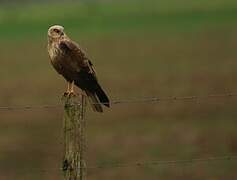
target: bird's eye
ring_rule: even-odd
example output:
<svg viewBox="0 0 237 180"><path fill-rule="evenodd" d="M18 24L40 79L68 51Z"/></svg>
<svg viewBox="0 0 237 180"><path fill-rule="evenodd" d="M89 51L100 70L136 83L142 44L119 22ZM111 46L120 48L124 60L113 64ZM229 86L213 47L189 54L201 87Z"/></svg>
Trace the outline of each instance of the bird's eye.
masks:
<svg viewBox="0 0 237 180"><path fill-rule="evenodd" d="M61 30L55 29L54 28L54 32L59 33L60 31Z"/></svg>

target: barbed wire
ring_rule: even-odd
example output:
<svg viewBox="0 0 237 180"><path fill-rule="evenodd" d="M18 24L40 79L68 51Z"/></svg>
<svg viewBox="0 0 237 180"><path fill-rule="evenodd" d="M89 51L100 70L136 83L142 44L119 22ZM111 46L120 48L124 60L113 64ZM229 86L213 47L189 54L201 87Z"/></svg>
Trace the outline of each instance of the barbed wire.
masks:
<svg viewBox="0 0 237 180"><path fill-rule="evenodd" d="M224 98L226 98L237 97L237 93L226 93L224 94L212 94L206 95L188 96L176 96L158 97L152 97L136 98L116 100L114 100L109 104L116 105L121 104L140 103L158 103L164 101L168 101L172 102L177 101L192 101L209 99ZM10 110L8 111L17 110L23 110L42 109L50 109L61 108L64 106L59 104L57 105L39 105L35 106L31 105L23 106L0 106L0 110Z"/></svg>
<svg viewBox="0 0 237 180"><path fill-rule="evenodd" d="M0 106L0 110L10 110L8 111L15 110L24 110L39 109L48 109L61 108L64 106L60 105L40 105L36 106L32 105L33 106L28 105L26 106Z"/></svg>
<svg viewBox="0 0 237 180"><path fill-rule="evenodd" d="M228 93L224 94L211 94L207 95L191 96L175 96L159 97L155 97L139 98L127 100L117 100L112 102L112 104L116 104L133 103L142 103L153 102L170 101L192 101L204 99L219 98L225 98L236 97L237 95L237 93Z"/></svg>
<svg viewBox="0 0 237 180"><path fill-rule="evenodd" d="M115 168L119 168L136 167L155 166L167 166L173 165L171 166L177 165L175 166L182 164L190 164L201 163L205 163L217 161L226 161L237 160L237 155L230 155L226 156L216 156L204 158L183 159L177 160L154 160L138 162L130 163L110 163L98 164L94 166L90 166L86 168L89 169L100 169Z"/></svg>
<svg viewBox="0 0 237 180"><path fill-rule="evenodd" d="M237 155L231 155L219 156L215 156L203 158L184 159L172 160L155 160L139 161L131 163L100 163L90 166L80 168L83 169L92 170L101 169L105 169L124 168L138 168L156 166L176 166L194 164L204 163L208 163L222 161L236 161L237 159ZM34 167L26 168L27 167L20 169L22 170L18 169L18 173L24 174L24 172L29 172L29 170L33 170L30 172L45 173L56 172L60 172L64 169L59 167L53 168L42 169Z"/></svg>

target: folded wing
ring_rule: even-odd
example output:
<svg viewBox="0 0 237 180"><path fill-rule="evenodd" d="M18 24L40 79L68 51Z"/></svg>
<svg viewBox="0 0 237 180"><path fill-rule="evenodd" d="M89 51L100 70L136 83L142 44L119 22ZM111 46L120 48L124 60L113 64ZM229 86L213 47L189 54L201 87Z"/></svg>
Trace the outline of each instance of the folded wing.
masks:
<svg viewBox="0 0 237 180"><path fill-rule="evenodd" d="M63 62L61 61L63 71L60 73L69 81L74 81L75 84L80 88L85 91L94 110L100 112L104 111L103 110L100 104L103 104L108 107L110 106L109 99L106 94L101 87L98 82L95 71L91 62L86 56L85 54L76 43L68 39L67 39L60 41L59 47L62 52L62 56Z"/></svg>

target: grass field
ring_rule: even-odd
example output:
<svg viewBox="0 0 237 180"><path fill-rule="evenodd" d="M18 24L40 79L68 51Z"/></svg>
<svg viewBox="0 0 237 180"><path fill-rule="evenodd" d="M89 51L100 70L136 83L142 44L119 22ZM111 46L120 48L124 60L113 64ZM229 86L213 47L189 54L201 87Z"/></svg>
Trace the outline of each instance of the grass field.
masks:
<svg viewBox="0 0 237 180"><path fill-rule="evenodd" d="M47 4L5 5L0 7L0 69L1 75L0 106L51 105L60 104L60 97L64 90L66 85L63 79L55 73L49 62L46 48L47 28L53 24L64 24L67 33L85 49L95 66L101 83L112 99L128 99L159 96L185 96L227 93L237 91L236 79L237 53L236 49L237 43L237 2L232 0L226 1L204 1L194 2L173 0L157 2L153 1L131 1L127 3L75 3ZM155 104L135 104L115 105L103 114L93 113L89 106L87 112L87 142L88 146L87 157L89 167L97 164L124 163L131 163L139 161L185 159L227 155L237 153L236 108L237 102L235 97L224 99L215 99L181 102L162 102ZM62 107L53 109L45 109L1 111L0 120L0 179L41 180L63 179L59 170L62 154ZM236 178L236 161L216 161L218 162L201 163L172 166L156 166L98 169L88 169L88 180L104 179L113 180L119 179L132 180L147 179L151 180L162 179L219 180Z"/></svg>
<svg viewBox="0 0 237 180"><path fill-rule="evenodd" d="M41 39L49 25L57 23L65 25L72 34L82 37L89 33L94 35L103 34L111 34L112 36L116 33L122 34L138 32L165 32L168 34L178 32L184 32L206 30L214 27L223 28L223 25L232 27L235 23L237 16L237 3L231 0L225 1L208 2L203 0L198 2L191 1L185 1L181 2L176 0L164 1L158 2L150 0L151 1L129 1L126 3L69 3L57 3L19 5L3 6L0 9L0 23L1 27L0 32L0 36L2 39L17 38L29 38L29 36Z"/></svg>

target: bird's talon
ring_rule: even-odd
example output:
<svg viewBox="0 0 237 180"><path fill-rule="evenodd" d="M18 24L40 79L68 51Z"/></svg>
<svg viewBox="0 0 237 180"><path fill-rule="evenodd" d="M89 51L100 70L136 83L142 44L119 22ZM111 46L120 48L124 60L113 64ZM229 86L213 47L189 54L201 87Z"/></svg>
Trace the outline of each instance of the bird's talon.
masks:
<svg viewBox="0 0 237 180"><path fill-rule="evenodd" d="M63 95L65 97L69 96L70 94L70 92L64 92Z"/></svg>
<svg viewBox="0 0 237 180"><path fill-rule="evenodd" d="M69 92L68 96L71 97L76 97L76 93L72 92Z"/></svg>

